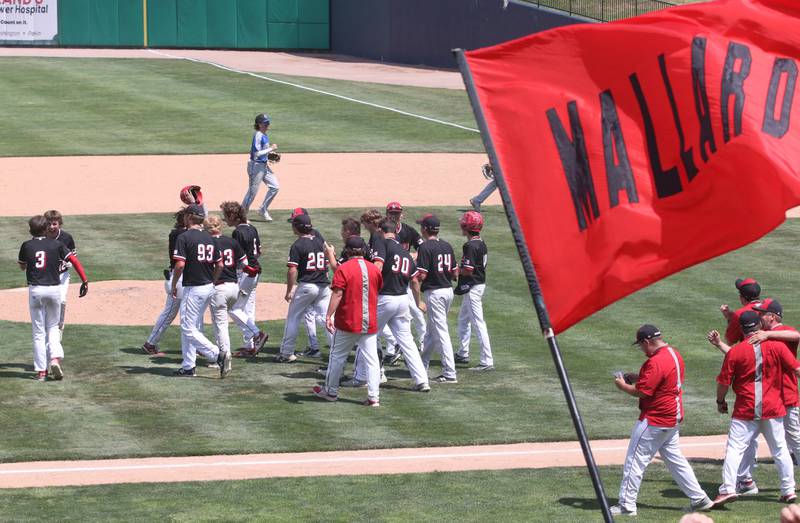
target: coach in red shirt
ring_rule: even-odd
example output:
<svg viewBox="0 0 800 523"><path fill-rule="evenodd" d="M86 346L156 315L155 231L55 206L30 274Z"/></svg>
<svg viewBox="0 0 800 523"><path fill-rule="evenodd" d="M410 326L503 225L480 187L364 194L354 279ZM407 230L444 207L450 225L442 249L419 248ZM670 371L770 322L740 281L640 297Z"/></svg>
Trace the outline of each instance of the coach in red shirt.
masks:
<svg viewBox="0 0 800 523"><path fill-rule="evenodd" d="M363 358L367 368L367 385L368 397L363 405L379 407L380 368L377 349L377 307L378 295L383 283L381 271L371 263L364 259L364 242L359 236L351 236L345 242L345 256L349 260L337 267L331 287L332 293L327 312L326 322L329 331L334 334L330 355L325 387L313 387L313 394L328 401L337 401L339 383L344 365L348 355L354 346L358 346L359 354Z"/></svg>
<svg viewBox="0 0 800 523"><path fill-rule="evenodd" d="M647 357L634 383L628 383L622 375L616 377L615 384L620 390L639 399L640 417L632 432L623 471L618 504L611 507L611 513L615 515L637 515L637 498L645 469L658 451L678 485L685 495L691 499L691 511L708 510L714 505L699 484L691 467L679 448L679 425L683 417L683 399L684 363L678 351L665 342L659 329L652 325L646 324L638 329L635 342Z"/></svg>
<svg viewBox="0 0 800 523"><path fill-rule="evenodd" d="M728 407L725 397L729 387L733 387L736 397L729 432L725 459L723 467L723 481L715 503L720 505L737 499L736 486L737 474L744 455L751 442L761 433L767 442L779 473L782 502L794 502L796 498L794 472L785 439L783 419L786 413L782 391L783 376L785 371L800 375L800 364L784 343L768 340L759 342L747 340L736 344L726 353L721 370L717 378L717 404L719 413L728 413ZM751 310L742 313L738 320L745 337L759 329L760 321L758 313Z"/></svg>

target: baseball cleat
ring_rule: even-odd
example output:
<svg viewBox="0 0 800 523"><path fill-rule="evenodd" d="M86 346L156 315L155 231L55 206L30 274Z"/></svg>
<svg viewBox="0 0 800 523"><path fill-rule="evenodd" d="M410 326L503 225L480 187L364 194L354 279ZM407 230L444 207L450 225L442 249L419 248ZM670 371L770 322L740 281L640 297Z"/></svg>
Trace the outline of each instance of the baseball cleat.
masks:
<svg viewBox="0 0 800 523"><path fill-rule="evenodd" d="M181 368L175 371L174 371L173 375L177 376L178 377L195 377L196 375L196 368L194 367L190 369L185 369Z"/></svg>
<svg viewBox="0 0 800 523"><path fill-rule="evenodd" d="M785 503L795 503L797 499L797 495L793 492L791 493L786 495L782 495L779 499L780 502Z"/></svg>
<svg viewBox="0 0 800 523"><path fill-rule="evenodd" d="M454 359L455 363L460 363L464 364L469 363L469 357L467 356L463 356L456 354L455 356L454 354Z"/></svg>
<svg viewBox="0 0 800 523"><path fill-rule="evenodd" d="M281 353L276 356L275 357L273 361L276 363L291 363L295 362L298 358L294 355L295 354L285 355Z"/></svg>
<svg viewBox="0 0 800 523"><path fill-rule="evenodd" d="M264 211L260 213L266 222L272 222L273 220L268 211L264 210L266 211Z"/></svg>
<svg viewBox="0 0 800 523"><path fill-rule="evenodd" d="M312 387L312 393L317 397L330 402L334 402L338 400L338 396L330 395L325 387L317 386Z"/></svg>
<svg viewBox="0 0 800 523"><path fill-rule="evenodd" d="M496 369L491 365L477 365L479 366L469 368L468 370L470 371L479 372L492 371Z"/></svg>
<svg viewBox="0 0 800 523"><path fill-rule="evenodd" d="M741 496L754 496L758 494L759 490L753 479L745 480L737 482L736 493Z"/></svg>
<svg viewBox="0 0 800 523"><path fill-rule="evenodd" d="M353 379L347 380L343 382L342 382L340 386L344 387L353 388L359 388L366 387L368 382L364 381L358 380L354 378Z"/></svg>
<svg viewBox="0 0 800 523"><path fill-rule="evenodd" d="M218 360L218 364L220 371L220 378L226 378L230 373L232 368L231 359L231 355L229 351L225 351L220 353Z"/></svg>
<svg viewBox="0 0 800 523"><path fill-rule="evenodd" d="M305 351L295 354L297 355L305 357L316 358L321 358L322 356L321 351L318 349L313 349L309 347Z"/></svg>
<svg viewBox="0 0 800 523"><path fill-rule="evenodd" d="M615 516L621 515L634 516L638 515L636 509L632 510L628 510L628 509L622 506L618 505L614 505L610 507L610 513Z"/></svg>
<svg viewBox="0 0 800 523"><path fill-rule="evenodd" d="M52 379L59 380L63 379L64 375L63 370L60 365L60 363L56 360L52 360L50 368L52 375Z"/></svg>
<svg viewBox="0 0 800 523"><path fill-rule="evenodd" d="M383 368L381 368L380 371L380 383L383 384L388 382L388 378L387 378Z"/></svg>
<svg viewBox="0 0 800 523"><path fill-rule="evenodd" d="M447 377L443 375L439 375L432 379L431 381L437 383L449 383L453 384L458 383L457 378L453 377Z"/></svg>
<svg viewBox="0 0 800 523"><path fill-rule="evenodd" d="M370 407L376 407L374 408L380 407L380 404L378 399L374 399L368 398L362 402L362 405Z"/></svg>
<svg viewBox="0 0 800 523"><path fill-rule="evenodd" d="M47 377L47 371L38 371L34 377L35 380L40 381L45 381Z"/></svg>
<svg viewBox="0 0 800 523"><path fill-rule="evenodd" d="M723 494L721 493L715 498L714 503L715 507L720 507L727 503L736 501L738 499L738 495L735 493Z"/></svg>
<svg viewBox="0 0 800 523"><path fill-rule="evenodd" d="M249 348L241 348L232 356L239 358L247 358L252 357L255 355L254 350L255 349Z"/></svg>
<svg viewBox="0 0 800 523"><path fill-rule="evenodd" d="M697 503L691 503L689 510L691 512L701 512L708 511L715 507L715 503L708 497L707 497Z"/></svg>
<svg viewBox="0 0 800 523"><path fill-rule="evenodd" d="M395 366L402 358L402 354L399 350L392 354L387 354L384 360L384 365Z"/></svg>
<svg viewBox="0 0 800 523"><path fill-rule="evenodd" d="M208 362L206 365L207 368L212 369L219 369L220 367L219 363L215 362Z"/></svg>
<svg viewBox="0 0 800 523"><path fill-rule="evenodd" d="M257 355L263 348L265 344L268 339L268 334L263 331L259 331L259 332L253 339L253 343L254 347L252 351L252 356Z"/></svg>
<svg viewBox="0 0 800 523"><path fill-rule="evenodd" d="M477 212L481 212L481 204L479 203L474 199L470 199L469 202L470 206Z"/></svg>
<svg viewBox="0 0 800 523"><path fill-rule="evenodd" d="M413 388L414 391L421 392L430 392L431 389L428 383L423 382L423 383L416 384Z"/></svg>
<svg viewBox="0 0 800 523"><path fill-rule="evenodd" d="M147 355L152 356L164 356L166 353L161 352L156 345L153 345L147 342L145 342L142 347L142 349Z"/></svg>

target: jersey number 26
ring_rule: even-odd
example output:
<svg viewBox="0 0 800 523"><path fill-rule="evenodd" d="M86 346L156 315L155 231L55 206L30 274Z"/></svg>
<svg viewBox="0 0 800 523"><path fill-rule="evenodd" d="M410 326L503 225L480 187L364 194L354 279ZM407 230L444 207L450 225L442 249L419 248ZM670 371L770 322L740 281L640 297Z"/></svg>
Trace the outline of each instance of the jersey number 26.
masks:
<svg viewBox="0 0 800 523"><path fill-rule="evenodd" d="M320 271L326 269L326 263L325 256L324 252L309 252L308 255L308 259L307 263L306 270L311 271Z"/></svg>

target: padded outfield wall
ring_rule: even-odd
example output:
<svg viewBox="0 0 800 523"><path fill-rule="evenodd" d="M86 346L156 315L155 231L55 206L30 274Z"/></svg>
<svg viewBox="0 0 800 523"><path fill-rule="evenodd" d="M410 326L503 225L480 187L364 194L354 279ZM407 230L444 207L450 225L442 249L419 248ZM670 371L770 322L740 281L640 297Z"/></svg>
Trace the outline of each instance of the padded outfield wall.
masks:
<svg viewBox="0 0 800 523"><path fill-rule="evenodd" d="M50 42L27 42L28 46L46 44L60 46L214 48L247 49L305 49L328 50L330 40L330 0L57 0L58 35ZM26 45L26 42L5 42L0 38L0 44Z"/></svg>

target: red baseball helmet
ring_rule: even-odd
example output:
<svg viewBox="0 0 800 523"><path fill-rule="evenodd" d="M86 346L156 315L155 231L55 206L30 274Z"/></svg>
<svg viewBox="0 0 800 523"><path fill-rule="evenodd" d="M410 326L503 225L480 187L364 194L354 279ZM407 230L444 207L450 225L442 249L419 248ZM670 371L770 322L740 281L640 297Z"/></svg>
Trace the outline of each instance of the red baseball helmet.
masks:
<svg viewBox="0 0 800 523"><path fill-rule="evenodd" d="M390 212L401 212L404 210L403 209L400 203L396 201L392 201L387 204L386 209L387 213Z"/></svg>
<svg viewBox="0 0 800 523"><path fill-rule="evenodd" d="M478 232L482 229L484 222L482 215L478 212L470 210L464 213L461 218L459 223L462 229L471 232Z"/></svg>
<svg viewBox="0 0 800 523"><path fill-rule="evenodd" d="M195 204L202 205L203 200L203 196L201 191L201 187L197 185L187 185L181 189L179 195L181 200L187 205L191 204Z"/></svg>

